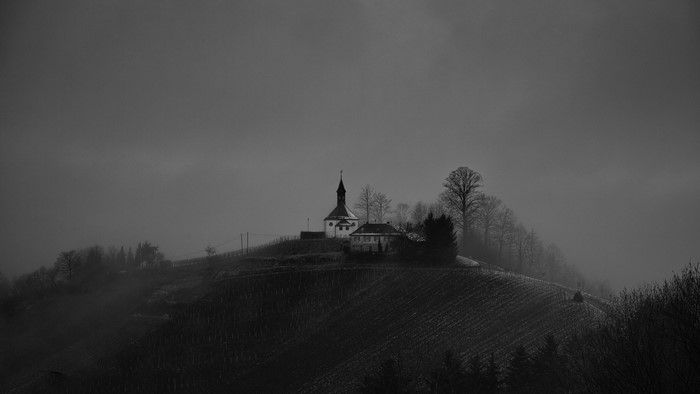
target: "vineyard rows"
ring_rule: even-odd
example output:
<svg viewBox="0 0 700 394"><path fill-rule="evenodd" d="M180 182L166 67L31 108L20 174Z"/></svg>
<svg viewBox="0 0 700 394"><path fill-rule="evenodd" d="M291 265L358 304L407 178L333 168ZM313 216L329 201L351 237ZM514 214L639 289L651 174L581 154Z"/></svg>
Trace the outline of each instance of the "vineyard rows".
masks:
<svg viewBox="0 0 700 394"><path fill-rule="evenodd" d="M438 354L451 347L465 357L477 353L484 355L493 352L498 362L503 363L518 343L533 349L549 332L560 338L593 323L595 314L588 305L571 302L564 290L543 282L497 272L465 269L446 270L349 267L329 269L318 268L244 273L218 281L212 291L156 330L109 359L100 361L80 379L72 382L71 391L129 392L208 392L232 390L239 392L305 391L310 392L353 391L364 374L388 357L404 357L417 365L433 363Z"/></svg>

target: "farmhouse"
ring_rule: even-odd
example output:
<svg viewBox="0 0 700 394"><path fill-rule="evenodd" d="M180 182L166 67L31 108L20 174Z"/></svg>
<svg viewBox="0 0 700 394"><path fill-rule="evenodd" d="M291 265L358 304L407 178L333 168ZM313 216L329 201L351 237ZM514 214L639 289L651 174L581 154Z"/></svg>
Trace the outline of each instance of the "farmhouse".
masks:
<svg viewBox="0 0 700 394"><path fill-rule="evenodd" d="M389 224L377 223L366 223L350 234L351 248L351 252L394 252L396 247L396 242L401 235L399 231Z"/></svg>
<svg viewBox="0 0 700 394"><path fill-rule="evenodd" d="M347 238L352 232L356 230L359 223L358 219L350 210L346 204L345 197L346 191L342 179L342 172L341 177L337 191L337 201L336 206L333 210L324 220L324 230L327 238Z"/></svg>

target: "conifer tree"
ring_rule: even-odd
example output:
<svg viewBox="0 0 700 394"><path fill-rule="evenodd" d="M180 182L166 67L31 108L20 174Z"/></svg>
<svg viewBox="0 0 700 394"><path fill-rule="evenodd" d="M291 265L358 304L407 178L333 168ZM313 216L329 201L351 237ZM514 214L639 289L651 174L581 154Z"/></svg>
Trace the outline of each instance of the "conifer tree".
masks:
<svg viewBox="0 0 700 394"><path fill-rule="evenodd" d="M425 245L426 258L431 262L435 264L453 263L457 255L457 250L456 239L454 231L454 225L449 217L442 215L436 220L431 212L423 223L426 238Z"/></svg>
<svg viewBox="0 0 700 394"><path fill-rule="evenodd" d="M509 392L526 392L530 391L532 370L530 358L524 346L523 345L519 345L514 352L509 364L506 369L505 385Z"/></svg>
<svg viewBox="0 0 700 394"><path fill-rule="evenodd" d="M124 248L124 246L121 246L121 247L118 253L117 254L117 258L116 258L118 266L122 266L126 264L126 256Z"/></svg>
<svg viewBox="0 0 700 394"><path fill-rule="evenodd" d="M484 392L489 393L497 393L500 385L500 367L496 364L494 354L490 353L489 362L484 375L484 381L485 383Z"/></svg>
<svg viewBox="0 0 700 394"><path fill-rule="evenodd" d="M135 260L136 262L134 254L132 251L131 247L130 246L126 257L126 265L130 267L134 267L136 263L135 264Z"/></svg>

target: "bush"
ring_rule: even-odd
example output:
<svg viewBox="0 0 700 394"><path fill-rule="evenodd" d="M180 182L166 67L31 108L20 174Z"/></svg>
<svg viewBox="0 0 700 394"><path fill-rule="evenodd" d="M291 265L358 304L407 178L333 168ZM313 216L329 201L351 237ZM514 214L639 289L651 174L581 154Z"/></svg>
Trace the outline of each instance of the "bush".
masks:
<svg viewBox="0 0 700 394"><path fill-rule="evenodd" d="M573 299L573 301L581 303L585 300L584 299L580 291L578 291L574 294Z"/></svg>

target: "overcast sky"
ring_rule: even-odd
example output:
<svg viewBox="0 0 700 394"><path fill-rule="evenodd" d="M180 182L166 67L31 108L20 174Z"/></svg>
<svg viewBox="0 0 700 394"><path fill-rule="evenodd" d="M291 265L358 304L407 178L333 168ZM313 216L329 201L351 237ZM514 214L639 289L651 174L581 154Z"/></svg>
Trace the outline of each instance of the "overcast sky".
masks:
<svg viewBox="0 0 700 394"><path fill-rule="evenodd" d="M323 217L332 210L341 168L351 206L363 185L370 184L396 202L434 201L448 172L465 165L483 174L485 192L497 196L546 241L560 245L570 261L591 278L608 278L617 289L667 277L688 263L700 261L700 3L694 0L406 1L24 1L2 1L0 21L0 271L10 276L53 264L58 252L97 244L134 246L145 239L158 245L168 258L202 255L206 244L221 245L220 251L238 248L241 233L298 234L310 218L311 230L321 230ZM255 235L251 243L273 239Z"/></svg>

